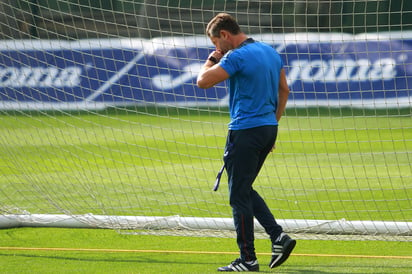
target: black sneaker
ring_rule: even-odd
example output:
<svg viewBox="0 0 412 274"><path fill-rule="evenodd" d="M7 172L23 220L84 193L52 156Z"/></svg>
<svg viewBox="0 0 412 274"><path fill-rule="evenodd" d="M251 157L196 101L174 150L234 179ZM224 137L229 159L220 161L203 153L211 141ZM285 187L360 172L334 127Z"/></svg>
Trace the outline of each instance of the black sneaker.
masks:
<svg viewBox="0 0 412 274"><path fill-rule="evenodd" d="M296 244L296 240L290 238L286 233L282 233L279 237L279 240L272 244L272 258L270 264L269 263L270 268L273 268L279 266L287 260L290 254L294 248Z"/></svg>
<svg viewBox="0 0 412 274"><path fill-rule="evenodd" d="M218 268L218 271L231 272L244 272L248 271L253 272L258 272L259 270L259 265L257 260L255 260L249 263L250 262L247 263L239 258L237 259L227 266L221 267Z"/></svg>

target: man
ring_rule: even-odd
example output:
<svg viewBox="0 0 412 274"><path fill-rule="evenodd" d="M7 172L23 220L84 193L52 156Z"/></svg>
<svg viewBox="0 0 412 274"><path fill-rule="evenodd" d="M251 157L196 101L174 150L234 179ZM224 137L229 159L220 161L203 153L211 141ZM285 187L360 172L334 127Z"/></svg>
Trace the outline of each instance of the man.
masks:
<svg viewBox="0 0 412 274"><path fill-rule="evenodd" d="M277 52L268 45L254 40L241 31L237 21L227 13L219 13L207 24L206 33L216 48L209 56L198 75L197 84L200 88L209 88L229 78L229 105L231 118L224 156L224 160L229 182L229 198L232 209L238 244L240 251L240 257L227 266L218 268L218 271L260 271L254 247L254 216L258 220L270 237L272 244L272 258L269 266L272 268L281 265L289 256L295 246L296 242L283 232L282 227L278 225L268 207L261 196L253 189L252 185L260 170L269 152L273 150L277 134L278 123L285 109L289 92L282 60Z"/></svg>

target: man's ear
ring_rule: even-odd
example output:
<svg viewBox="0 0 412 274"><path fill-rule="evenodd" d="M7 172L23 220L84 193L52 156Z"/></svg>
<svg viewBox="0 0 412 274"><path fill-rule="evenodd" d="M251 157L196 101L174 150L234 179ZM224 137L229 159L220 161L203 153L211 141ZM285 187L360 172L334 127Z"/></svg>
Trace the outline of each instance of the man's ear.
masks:
<svg viewBox="0 0 412 274"><path fill-rule="evenodd" d="M226 40L228 39L229 33L229 32L225 30L221 30L220 33L220 37Z"/></svg>

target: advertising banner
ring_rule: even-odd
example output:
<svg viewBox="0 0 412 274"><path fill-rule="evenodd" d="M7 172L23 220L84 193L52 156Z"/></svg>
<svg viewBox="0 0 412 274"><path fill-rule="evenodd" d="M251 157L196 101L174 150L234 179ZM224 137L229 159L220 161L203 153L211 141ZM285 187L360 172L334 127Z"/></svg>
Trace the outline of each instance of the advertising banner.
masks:
<svg viewBox="0 0 412 274"><path fill-rule="evenodd" d="M209 52L213 49L211 44L206 38L194 37L145 40L144 39L86 40L73 42L16 40L0 42L0 109L79 109L102 108L115 105L143 105L226 106L228 101L226 83L222 83L213 88L205 90L196 87L196 77ZM327 106L332 107L388 108L407 107L411 105L412 97L410 88L412 84L412 38L360 39L344 36L339 39L301 39L282 37L269 34L253 38L272 45L282 55L291 91L288 106L303 107Z"/></svg>

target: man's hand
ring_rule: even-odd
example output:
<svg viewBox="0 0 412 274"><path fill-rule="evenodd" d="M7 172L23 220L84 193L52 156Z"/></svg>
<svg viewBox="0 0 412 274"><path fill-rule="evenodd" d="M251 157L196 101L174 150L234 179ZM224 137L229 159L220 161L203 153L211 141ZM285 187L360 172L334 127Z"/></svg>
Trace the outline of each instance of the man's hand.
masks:
<svg viewBox="0 0 412 274"><path fill-rule="evenodd" d="M217 63L220 61L224 54L221 50L216 50L212 52L211 52L208 57L208 61L209 60L216 64Z"/></svg>
<svg viewBox="0 0 412 274"><path fill-rule="evenodd" d="M216 50L211 53L201 69L198 75L197 80L197 85L199 88L206 89L212 87L217 84L229 78L229 75L223 68L216 64L220 61L224 54L221 50Z"/></svg>

